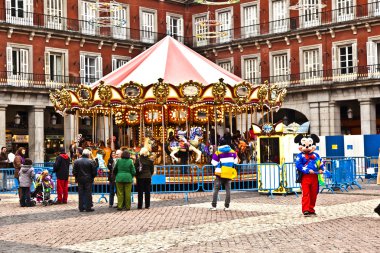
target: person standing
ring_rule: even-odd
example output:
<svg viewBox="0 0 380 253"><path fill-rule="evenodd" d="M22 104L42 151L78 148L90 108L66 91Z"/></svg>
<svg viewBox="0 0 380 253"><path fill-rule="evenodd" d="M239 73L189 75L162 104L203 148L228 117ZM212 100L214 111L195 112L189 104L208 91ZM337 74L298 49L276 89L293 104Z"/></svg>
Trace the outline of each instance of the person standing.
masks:
<svg viewBox="0 0 380 253"><path fill-rule="evenodd" d="M133 180L133 176L136 174L135 167L133 161L130 157L130 152L126 150L122 152L121 159L117 160L114 170L116 186L117 188L118 206L117 210L121 211L124 207L126 210L130 210L131 206L131 192Z"/></svg>
<svg viewBox="0 0 380 253"><path fill-rule="evenodd" d="M229 210L230 202L230 197L231 179L233 179L232 174L224 172L235 170L233 166L238 163L238 158L236 153L227 143L225 139L221 138L219 145L218 150L213 154L211 164L216 166L215 173L215 177L213 194L212 207L209 209L212 211L216 211L218 195L219 191L221 185L223 185L226 191L226 195L224 207L225 211Z"/></svg>
<svg viewBox="0 0 380 253"><path fill-rule="evenodd" d="M56 158L55 162L53 166L53 172L56 173L57 179L57 199L56 204L67 204L68 194L68 181L69 175L70 159L66 152L64 148L60 148L60 153Z"/></svg>
<svg viewBox="0 0 380 253"><path fill-rule="evenodd" d="M142 148L140 151L140 156L138 160L137 158L136 165L136 177L137 181L138 199L138 209L142 209L143 203L143 193L145 193L145 207L147 210L150 206L150 197L151 179L154 172L154 165L153 161L149 157L149 152L146 148Z"/></svg>
<svg viewBox="0 0 380 253"><path fill-rule="evenodd" d="M0 168L6 168L8 167L9 159L8 161L7 149L6 147L2 147L1 149L0 158Z"/></svg>
<svg viewBox="0 0 380 253"><path fill-rule="evenodd" d="M31 197L30 188L32 184L33 180L35 176L34 168L32 166L32 160L28 158L26 158L24 163L25 164L21 165L21 168L19 172L19 183L21 191L20 202L20 206L23 207L27 207L32 206L31 203Z"/></svg>
<svg viewBox="0 0 380 253"><path fill-rule="evenodd" d="M80 213L84 211L91 212L95 209L91 208L92 204L92 184L97 174L97 166L95 162L89 158L91 154L91 151L87 149L84 149L81 158L74 162L73 170L73 174L78 184L79 208Z"/></svg>
<svg viewBox="0 0 380 253"><path fill-rule="evenodd" d="M114 203L115 189L115 179L113 171L117 156L115 151L112 151L111 153L111 157L109 158L107 166L108 170L109 191L109 207L112 208Z"/></svg>
<svg viewBox="0 0 380 253"><path fill-rule="evenodd" d="M21 168L25 161L26 150L24 147L20 147L16 152L15 157L13 162L13 166L15 170L14 171L14 178L16 179L18 184L19 184L19 172ZM21 190L19 187L18 189L19 199L21 195Z"/></svg>

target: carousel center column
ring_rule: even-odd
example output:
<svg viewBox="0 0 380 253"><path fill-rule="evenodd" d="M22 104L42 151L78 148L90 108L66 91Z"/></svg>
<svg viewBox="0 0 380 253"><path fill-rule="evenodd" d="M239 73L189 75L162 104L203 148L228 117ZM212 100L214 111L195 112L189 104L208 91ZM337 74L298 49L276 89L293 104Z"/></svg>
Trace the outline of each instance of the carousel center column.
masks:
<svg viewBox="0 0 380 253"><path fill-rule="evenodd" d="M29 145L29 156L34 163L44 163L44 112L45 106L35 106L28 112L28 123Z"/></svg>
<svg viewBox="0 0 380 253"><path fill-rule="evenodd" d="M71 114L68 114L64 116L64 146L66 151L68 152L72 141L76 141L75 130L75 116Z"/></svg>
<svg viewBox="0 0 380 253"><path fill-rule="evenodd" d="M105 145L107 145L107 141L109 138L109 126L108 122L110 117L102 115L104 116L98 116L97 119L97 130L96 128L97 133L96 134L97 138L96 142L97 141L101 140L104 141Z"/></svg>
<svg viewBox="0 0 380 253"><path fill-rule="evenodd" d="M1 147L6 146L6 111L7 105L0 105L0 143Z"/></svg>

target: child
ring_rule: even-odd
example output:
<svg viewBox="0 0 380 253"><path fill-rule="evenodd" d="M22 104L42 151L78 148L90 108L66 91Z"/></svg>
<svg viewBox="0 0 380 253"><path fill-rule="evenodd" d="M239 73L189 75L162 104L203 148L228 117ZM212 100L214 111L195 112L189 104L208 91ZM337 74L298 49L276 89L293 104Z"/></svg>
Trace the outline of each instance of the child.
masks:
<svg viewBox="0 0 380 253"><path fill-rule="evenodd" d="M38 201L43 201L44 199L39 198L38 199L37 194L42 193L43 187L42 189L42 185L44 186L45 192L49 192L50 194L50 190L54 188L54 184L47 170L45 170L37 177L36 181L35 190L32 194L32 197L35 198L36 196Z"/></svg>
<svg viewBox="0 0 380 253"><path fill-rule="evenodd" d="M32 184L35 174L34 169L32 166L32 160L28 158L26 158L24 163L21 167L19 177L21 193L20 200L20 206L23 207L27 207L32 206L31 203L31 199L30 188Z"/></svg>

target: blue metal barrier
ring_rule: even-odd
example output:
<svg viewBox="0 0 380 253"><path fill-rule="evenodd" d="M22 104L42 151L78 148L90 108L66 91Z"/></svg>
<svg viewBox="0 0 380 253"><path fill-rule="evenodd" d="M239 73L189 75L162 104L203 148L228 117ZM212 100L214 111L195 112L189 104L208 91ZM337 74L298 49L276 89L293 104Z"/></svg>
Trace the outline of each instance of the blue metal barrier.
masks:
<svg viewBox="0 0 380 253"><path fill-rule="evenodd" d="M323 160L327 161L336 160L340 160L353 159L355 162L354 167L355 165L354 178L354 185L358 185L357 180L357 179L361 179L363 181L366 175L366 171L368 166L368 158L366 157L347 157L339 156L336 156L332 157L323 157Z"/></svg>
<svg viewBox="0 0 380 253"><path fill-rule="evenodd" d="M278 190L281 185L280 167L278 164L272 163L264 163L260 164L257 164L258 172L258 188L259 192L268 192L273 199L273 191Z"/></svg>
<svg viewBox="0 0 380 253"><path fill-rule="evenodd" d="M294 163L284 163L282 166L281 173L282 171L282 185L284 188L290 192L294 192L298 197L297 190L299 190L301 186L301 184L300 183L296 183L297 175L297 171L296 164Z"/></svg>
<svg viewBox="0 0 380 253"><path fill-rule="evenodd" d="M237 177L231 181L231 190L238 191L258 191L257 180L257 164L239 164L234 166L237 172ZM215 167L211 165L205 165L201 168L202 174L202 178L201 187L203 191L208 192L213 192L213 183L215 179L214 171ZM223 186L221 190L224 190Z"/></svg>
<svg viewBox="0 0 380 253"><path fill-rule="evenodd" d="M361 190L361 186L357 183L356 178L356 167L357 161L354 159L349 159L337 159L326 161L325 164L326 169L331 173L329 174L324 174L325 185L320 192L326 189L334 193L334 188L338 188L342 191L347 191L348 187L352 187L352 185L357 185Z"/></svg>
<svg viewBox="0 0 380 253"><path fill-rule="evenodd" d="M375 180L376 181L378 174L379 167L378 160L379 158L374 156L372 157L368 157L368 166L366 170L366 176L368 185L371 181L371 180Z"/></svg>

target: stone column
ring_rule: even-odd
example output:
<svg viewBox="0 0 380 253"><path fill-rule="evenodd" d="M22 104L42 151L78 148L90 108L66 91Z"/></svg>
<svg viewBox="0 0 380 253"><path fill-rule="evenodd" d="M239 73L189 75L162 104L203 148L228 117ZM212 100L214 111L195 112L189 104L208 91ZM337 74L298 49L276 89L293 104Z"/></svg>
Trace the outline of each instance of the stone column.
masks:
<svg viewBox="0 0 380 253"><path fill-rule="evenodd" d="M337 102L333 101L331 101L330 103L329 101L329 106L330 112L329 116L330 120L330 135L341 135L341 125L340 110L340 106Z"/></svg>
<svg viewBox="0 0 380 253"><path fill-rule="evenodd" d="M0 147L6 146L6 109L7 105L0 105Z"/></svg>
<svg viewBox="0 0 380 253"><path fill-rule="evenodd" d="M320 112L319 103L317 102L311 102L313 103L309 103L310 111L310 132L315 134L320 135L321 133L320 116Z"/></svg>
<svg viewBox="0 0 380 253"><path fill-rule="evenodd" d="M330 135L330 128L329 109L329 102L320 102L319 105L320 110L319 111L320 126L321 132L320 130L320 135L325 136Z"/></svg>
<svg viewBox="0 0 380 253"><path fill-rule="evenodd" d="M367 98L363 99L359 99L360 107L361 128L361 133L362 135L367 134L376 134L376 106L372 99L368 99L370 98Z"/></svg>
<svg viewBox="0 0 380 253"><path fill-rule="evenodd" d="M28 123L29 145L29 156L34 163L40 163L44 162L44 112L45 106L35 106L28 112Z"/></svg>
<svg viewBox="0 0 380 253"><path fill-rule="evenodd" d="M67 153L68 151L71 143L74 139L76 142L75 129L75 125L74 118L75 116L71 114L64 116L64 146Z"/></svg>

